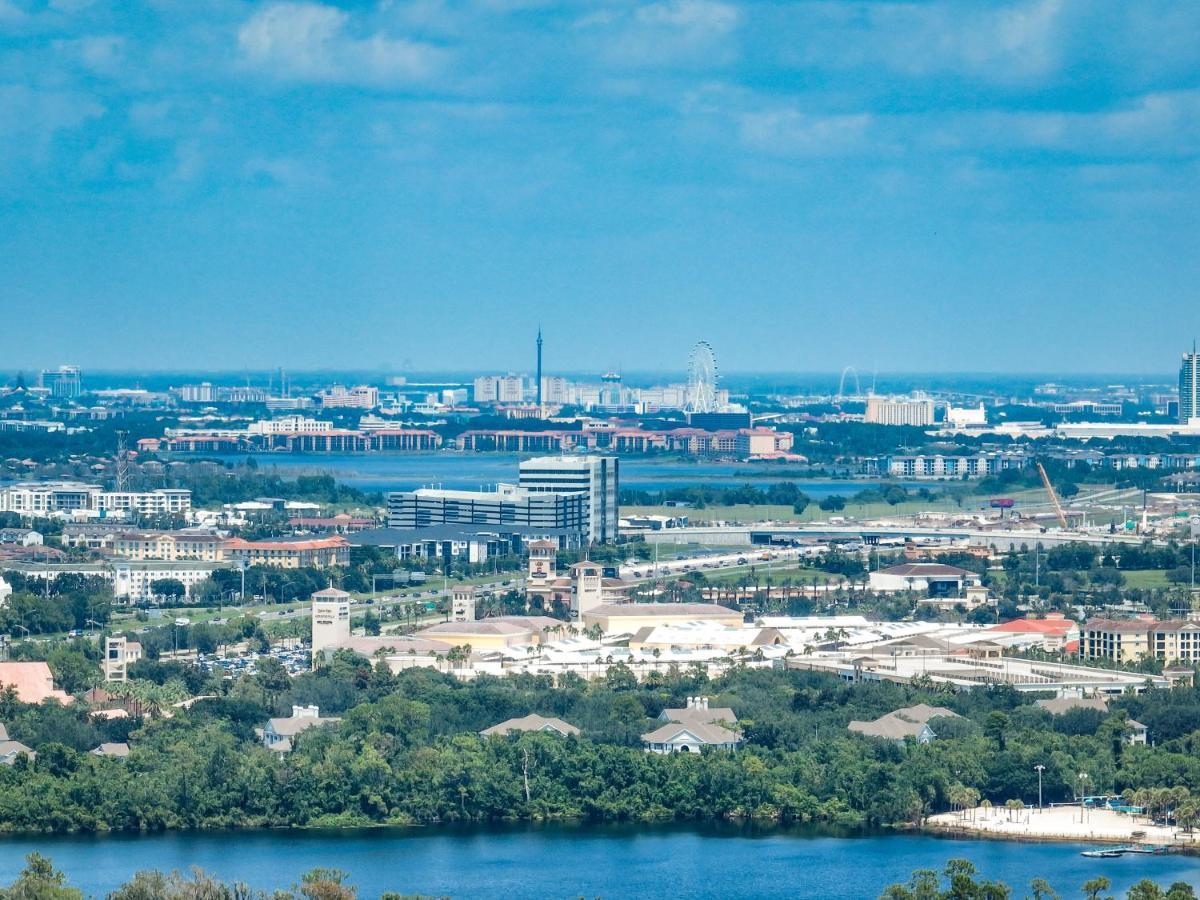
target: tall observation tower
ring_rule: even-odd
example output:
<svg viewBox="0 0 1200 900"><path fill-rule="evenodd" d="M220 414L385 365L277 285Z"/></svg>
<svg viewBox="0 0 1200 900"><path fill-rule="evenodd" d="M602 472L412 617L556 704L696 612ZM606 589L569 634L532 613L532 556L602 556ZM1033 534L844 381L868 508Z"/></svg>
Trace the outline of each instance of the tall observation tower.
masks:
<svg viewBox="0 0 1200 900"><path fill-rule="evenodd" d="M543 341L542 332L539 325L536 341L536 398L539 411L539 417L544 417L543 408L542 366L542 355Z"/></svg>

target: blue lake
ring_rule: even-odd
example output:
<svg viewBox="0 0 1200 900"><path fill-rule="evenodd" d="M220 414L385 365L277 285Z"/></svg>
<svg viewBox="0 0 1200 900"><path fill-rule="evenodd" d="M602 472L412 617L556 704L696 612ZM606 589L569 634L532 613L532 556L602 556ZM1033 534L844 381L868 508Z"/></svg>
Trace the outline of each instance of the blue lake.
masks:
<svg viewBox="0 0 1200 900"><path fill-rule="evenodd" d="M436 484L449 489L467 489L500 482L516 483L519 461L524 457L516 454L438 452L434 453L360 455L346 454L314 455L282 454L228 455L212 457L238 466L253 458L261 471L277 470L282 477L294 477L298 474L329 474L345 484L369 491L408 490ZM877 486L881 482L855 479L797 478L797 467L770 463L752 463L663 461L641 458L620 459L620 479L621 487L654 491L699 485L736 486L747 482L763 488L777 481L795 480L805 493L818 499L833 494L850 495L865 488ZM901 482L909 489L922 484Z"/></svg>
<svg viewBox="0 0 1200 900"><path fill-rule="evenodd" d="M0 883L8 883L21 868L25 854L35 850L49 856L87 896L102 896L141 869L184 870L194 866L227 880L240 880L260 890L289 886L314 867L334 867L348 872L363 898L375 898L385 891L459 897L569 898L574 897L801 898L876 898L889 884L907 880L913 869L942 867L951 858L969 858L986 878L1004 880L1020 898L1033 878L1046 878L1064 898L1080 896L1080 884L1099 873L1110 877L1117 897L1136 881L1148 877L1164 885L1177 881L1200 884L1200 858L1181 855L1089 860L1078 855L1085 845L996 842L898 834L846 837L816 831L739 828L734 826L543 826L282 832L184 833L129 837L78 836L0 839Z"/></svg>

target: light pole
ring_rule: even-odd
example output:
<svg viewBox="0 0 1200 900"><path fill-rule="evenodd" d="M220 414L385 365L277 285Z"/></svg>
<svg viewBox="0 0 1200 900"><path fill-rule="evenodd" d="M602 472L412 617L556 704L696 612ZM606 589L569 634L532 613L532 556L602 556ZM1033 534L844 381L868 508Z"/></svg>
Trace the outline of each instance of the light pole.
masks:
<svg viewBox="0 0 1200 900"><path fill-rule="evenodd" d="M1042 764L1038 764L1034 767L1038 774L1038 798L1039 796L1038 807L1040 813L1043 809L1043 800L1042 785L1043 773L1046 767Z"/></svg>
<svg viewBox="0 0 1200 900"><path fill-rule="evenodd" d="M1084 789L1085 791L1085 783L1088 778L1087 773L1082 772L1078 774L1079 790L1080 816L1080 824L1084 824L1085 804Z"/></svg>

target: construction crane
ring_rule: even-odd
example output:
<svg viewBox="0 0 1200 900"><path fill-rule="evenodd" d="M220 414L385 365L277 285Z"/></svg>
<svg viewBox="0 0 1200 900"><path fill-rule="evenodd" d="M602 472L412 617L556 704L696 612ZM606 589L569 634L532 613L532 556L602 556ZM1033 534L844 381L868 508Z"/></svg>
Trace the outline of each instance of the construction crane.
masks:
<svg viewBox="0 0 1200 900"><path fill-rule="evenodd" d="M1042 463L1039 460L1036 465L1044 485L1047 491L1055 511L1057 518L1062 529L1067 530L1069 527L1067 518L1059 500L1058 496L1053 487L1049 477Z"/></svg>

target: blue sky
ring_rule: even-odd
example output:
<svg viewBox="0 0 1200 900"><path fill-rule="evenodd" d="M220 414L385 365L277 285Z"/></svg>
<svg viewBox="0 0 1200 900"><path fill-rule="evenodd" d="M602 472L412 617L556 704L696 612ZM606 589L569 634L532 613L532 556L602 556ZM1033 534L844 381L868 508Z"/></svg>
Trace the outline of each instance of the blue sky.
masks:
<svg viewBox="0 0 1200 900"><path fill-rule="evenodd" d="M444 369L525 367L534 328L544 326L551 369L682 369L691 344L707 338L725 370L1058 371L1168 372L1200 326L1200 9L1193 0L1029 0L1017 3L676 0L446 0L250 3L227 0L0 0L0 372L70 361L92 368L401 367Z"/></svg>

